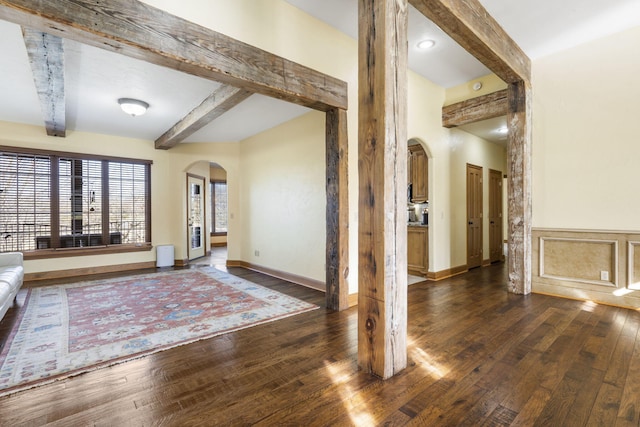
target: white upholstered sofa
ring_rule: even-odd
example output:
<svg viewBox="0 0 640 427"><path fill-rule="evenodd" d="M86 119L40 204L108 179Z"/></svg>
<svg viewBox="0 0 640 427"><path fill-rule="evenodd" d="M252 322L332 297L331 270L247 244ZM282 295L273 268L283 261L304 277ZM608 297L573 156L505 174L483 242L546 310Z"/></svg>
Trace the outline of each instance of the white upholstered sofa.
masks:
<svg viewBox="0 0 640 427"><path fill-rule="evenodd" d="M9 308L13 305L15 298L23 283L24 274L23 259L22 253L18 252L9 252L5 253L0 253L0 319L2 319Z"/></svg>

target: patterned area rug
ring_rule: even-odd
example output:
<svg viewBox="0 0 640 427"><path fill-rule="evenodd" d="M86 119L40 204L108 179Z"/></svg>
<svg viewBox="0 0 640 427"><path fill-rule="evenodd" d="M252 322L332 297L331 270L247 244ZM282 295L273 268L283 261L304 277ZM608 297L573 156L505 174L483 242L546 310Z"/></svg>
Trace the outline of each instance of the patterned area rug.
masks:
<svg viewBox="0 0 640 427"><path fill-rule="evenodd" d="M188 343L312 310L319 307L209 267L163 272L128 277L30 289L19 320L10 335L0 355L0 396L48 382Z"/></svg>

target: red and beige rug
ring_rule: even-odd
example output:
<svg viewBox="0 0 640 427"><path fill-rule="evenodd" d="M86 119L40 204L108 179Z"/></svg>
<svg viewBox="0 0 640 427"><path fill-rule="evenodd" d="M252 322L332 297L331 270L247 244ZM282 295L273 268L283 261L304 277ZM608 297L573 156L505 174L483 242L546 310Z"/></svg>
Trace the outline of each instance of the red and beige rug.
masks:
<svg viewBox="0 0 640 427"><path fill-rule="evenodd" d="M312 310L319 307L209 267L181 270L30 289L19 320L14 327L0 354L0 396L48 382L188 343Z"/></svg>

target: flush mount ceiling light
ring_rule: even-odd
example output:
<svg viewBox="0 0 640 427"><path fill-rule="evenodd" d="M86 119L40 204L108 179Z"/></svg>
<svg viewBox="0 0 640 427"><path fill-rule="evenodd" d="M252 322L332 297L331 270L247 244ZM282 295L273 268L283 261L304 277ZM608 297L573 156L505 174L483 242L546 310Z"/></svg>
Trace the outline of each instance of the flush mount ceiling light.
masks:
<svg viewBox="0 0 640 427"><path fill-rule="evenodd" d="M422 50L425 50L430 49L434 47L436 43L435 41L430 39L425 39L427 40L423 40L417 43L417 47Z"/></svg>
<svg viewBox="0 0 640 427"><path fill-rule="evenodd" d="M123 111L128 114L133 116L137 116L145 114L146 110L149 108L149 104L143 101L129 98L121 98L117 100Z"/></svg>
<svg viewBox="0 0 640 427"><path fill-rule="evenodd" d="M508 132L508 127L506 126L502 126L494 130L494 133L498 135L499 139L504 140L507 138Z"/></svg>

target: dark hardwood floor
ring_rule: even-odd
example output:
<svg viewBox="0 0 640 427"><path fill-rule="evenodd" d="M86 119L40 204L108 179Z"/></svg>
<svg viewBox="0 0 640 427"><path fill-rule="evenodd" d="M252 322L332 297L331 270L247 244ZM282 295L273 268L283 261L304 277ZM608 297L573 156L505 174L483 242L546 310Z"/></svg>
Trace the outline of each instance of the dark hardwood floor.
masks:
<svg viewBox="0 0 640 427"><path fill-rule="evenodd" d="M340 313L322 309L166 351L115 366L0 398L0 424L4 426L36 425L97 426L285 425L370 426L378 425L459 426L504 425L579 426L638 425L640 414L640 314L630 310L539 295L519 296L506 293L504 265L495 265L446 280L412 285L409 289L409 366L398 375L384 382L357 370L357 306ZM231 268L231 273L315 304L324 305L324 294L247 270ZM0 323L0 342L6 333L6 322Z"/></svg>

